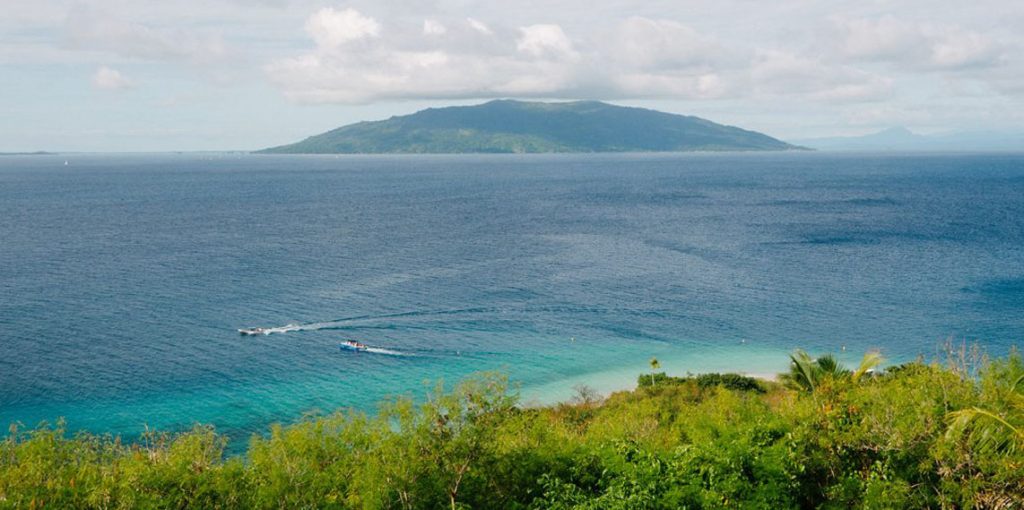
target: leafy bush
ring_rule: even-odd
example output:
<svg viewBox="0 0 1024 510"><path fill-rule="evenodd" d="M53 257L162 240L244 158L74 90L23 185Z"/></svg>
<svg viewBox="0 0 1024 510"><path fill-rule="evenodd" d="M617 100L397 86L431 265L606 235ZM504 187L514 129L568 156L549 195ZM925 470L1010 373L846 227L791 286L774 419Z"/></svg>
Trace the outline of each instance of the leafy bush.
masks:
<svg viewBox="0 0 1024 510"><path fill-rule="evenodd" d="M752 391L758 393L766 393L763 385L756 379L751 377L730 373L725 374L711 373L696 376L695 380L699 387L703 388L707 388L715 386L721 386L731 390L740 391Z"/></svg>
<svg viewBox="0 0 1024 510"><path fill-rule="evenodd" d="M641 509L698 508L1024 508L1024 362L1014 354L979 366L914 362L869 378L863 362L857 372L795 355L806 381L787 387L734 374L710 374L678 378L644 373L637 391L616 393L602 399L583 388L575 401L545 408L523 408L503 376L485 373L447 389L439 385L419 402L404 397L385 402L376 414L340 413L272 427L267 437L254 437L245 456L225 457L226 440L208 426L177 434L149 433L130 445L113 436L69 435L63 421L25 431L14 426L0 444L0 508L382 508Z"/></svg>
<svg viewBox="0 0 1024 510"><path fill-rule="evenodd" d="M645 388L664 386L694 384L701 389L705 390L713 387L720 386L737 391L751 391L759 393L766 393L765 384L756 378L732 373L721 374L717 373L709 373L686 377L676 377L668 376L663 372L640 375L637 380L638 387Z"/></svg>

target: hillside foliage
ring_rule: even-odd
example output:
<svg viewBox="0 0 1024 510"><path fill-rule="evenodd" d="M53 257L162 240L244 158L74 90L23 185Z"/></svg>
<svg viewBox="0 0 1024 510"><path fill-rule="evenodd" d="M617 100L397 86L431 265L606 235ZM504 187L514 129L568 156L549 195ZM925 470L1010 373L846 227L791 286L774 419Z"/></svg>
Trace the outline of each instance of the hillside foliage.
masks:
<svg viewBox="0 0 1024 510"><path fill-rule="evenodd" d="M257 508L370 508L421 509L456 508L565 509L786 508L1020 508L1024 501L1024 363L1018 354L974 366L916 362L853 378L850 371L816 369L812 384L768 382L730 374L681 377L641 374L638 389L601 398L583 387L575 400L550 407L524 407L501 374L481 374L447 389L439 384L421 399L397 398L383 403L377 413L340 412L271 428L267 434L253 437L245 456L225 456L226 440L208 426L177 434L148 433L130 444L113 437L67 433L63 423L26 430L14 426L0 444L0 508ZM810 370L796 365L815 361L795 354L793 373Z"/></svg>

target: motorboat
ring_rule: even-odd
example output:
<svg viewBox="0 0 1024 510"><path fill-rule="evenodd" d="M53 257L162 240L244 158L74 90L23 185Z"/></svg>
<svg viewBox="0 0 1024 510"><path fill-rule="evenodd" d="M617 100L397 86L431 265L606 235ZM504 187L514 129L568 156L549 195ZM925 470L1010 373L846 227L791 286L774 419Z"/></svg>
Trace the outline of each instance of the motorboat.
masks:
<svg viewBox="0 0 1024 510"><path fill-rule="evenodd" d="M343 350L362 351L366 351L369 347L365 344L352 340L346 340L340 344L340 348Z"/></svg>
<svg viewBox="0 0 1024 510"><path fill-rule="evenodd" d="M238 332L242 335L264 335L268 334L268 328L257 327L253 328L248 328L238 329Z"/></svg>

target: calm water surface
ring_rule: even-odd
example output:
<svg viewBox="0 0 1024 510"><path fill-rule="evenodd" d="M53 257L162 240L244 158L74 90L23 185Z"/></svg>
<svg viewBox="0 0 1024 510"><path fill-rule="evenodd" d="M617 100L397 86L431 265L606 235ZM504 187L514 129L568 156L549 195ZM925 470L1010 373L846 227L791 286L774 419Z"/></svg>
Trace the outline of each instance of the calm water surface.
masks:
<svg viewBox="0 0 1024 510"><path fill-rule="evenodd" d="M670 372L735 369L759 374L783 370L791 348L858 354L877 347L893 361L932 355L946 337L980 341L990 352L1003 353L1024 338L1024 155L841 155L819 154L329 157L225 155L101 155L0 157L0 422L35 423L64 415L70 428L135 435L144 426L177 429L202 421L240 438L275 421L291 421L310 410L351 406L369 410L385 395L423 392L423 380L454 380L478 370L505 369L531 398L561 394L576 381L600 384L632 377L655 355ZM373 353L342 352L337 344L348 337L382 349ZM237 328L301 326L267 336L241 337Z"/></svg>

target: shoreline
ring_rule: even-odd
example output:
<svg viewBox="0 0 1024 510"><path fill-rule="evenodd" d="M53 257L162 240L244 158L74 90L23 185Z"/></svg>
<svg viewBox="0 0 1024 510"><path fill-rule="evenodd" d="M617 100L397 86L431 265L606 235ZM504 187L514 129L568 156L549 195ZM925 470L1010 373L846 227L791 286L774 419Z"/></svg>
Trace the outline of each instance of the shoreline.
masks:
<svg viewBox="0 0 1024 510"><path fill-rule="evenodd" d="M777 374L787 371L790 352L772 349L756 349L746 353L743 359L717 354L699 353L685 353L657 356L661 367L653 372L664 372L667 376L679 377L709 373L732 373L769 381L777 381ZM648 364L629 363L619 367L563 377L544 382L521 386L520 393L521 404L528 407L550 406L569 402L577 393L577 388L584 387L594 390L603 397L619 391L631 391L636 389L638 377L652 372Z"/></svg>

